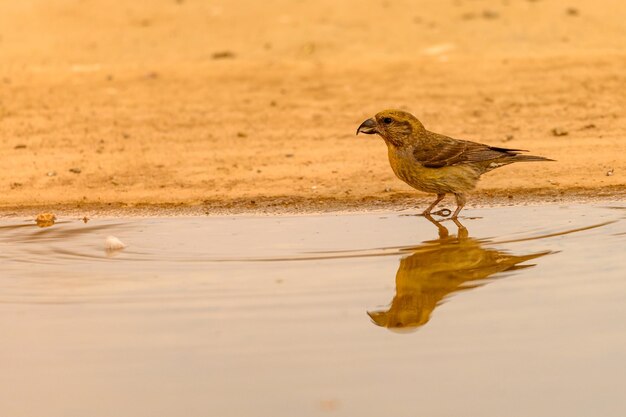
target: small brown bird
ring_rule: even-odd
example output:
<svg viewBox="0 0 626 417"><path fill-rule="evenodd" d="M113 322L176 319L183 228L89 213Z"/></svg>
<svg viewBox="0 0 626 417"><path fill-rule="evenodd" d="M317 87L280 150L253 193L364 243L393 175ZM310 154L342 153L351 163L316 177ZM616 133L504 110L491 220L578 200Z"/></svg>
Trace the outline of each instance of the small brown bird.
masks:
<svg viewBox="0 0 626 417"><path fill-rule="evenodd" d="M414 188L425 192L437 194L437 198L422 214L427 215L448 193L455 194L457 207L451 218L456 218L466 203L466 193L474 189L481 175L496 168L516 162L535 161L554 161L545 157L519 154L525 150L496 147L469 141L455 139L426 130L422 123L410 113L399 110L384 110L361 124L357 129L357 133L381 135L387 145L390 164L396 176Z"/></svg>

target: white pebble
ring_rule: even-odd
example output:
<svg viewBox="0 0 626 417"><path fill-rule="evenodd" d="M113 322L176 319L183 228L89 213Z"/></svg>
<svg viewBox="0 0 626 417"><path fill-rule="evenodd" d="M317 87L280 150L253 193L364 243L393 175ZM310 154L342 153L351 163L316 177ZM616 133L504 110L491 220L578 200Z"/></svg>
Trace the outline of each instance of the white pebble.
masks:
<svg viewBox="0 0 626 417"><path fill-rule="evenodd" d="M113 236L108 236L105 241L105 249L108 251L112 251L124 249L127 246L122 241L117 238Z"/></svg>

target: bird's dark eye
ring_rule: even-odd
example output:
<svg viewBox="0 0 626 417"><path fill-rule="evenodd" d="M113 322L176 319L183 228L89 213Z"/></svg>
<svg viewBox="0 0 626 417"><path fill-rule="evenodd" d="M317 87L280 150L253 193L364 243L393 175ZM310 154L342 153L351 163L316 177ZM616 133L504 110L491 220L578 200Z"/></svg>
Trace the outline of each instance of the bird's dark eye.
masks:
<svg viewBox="0 0 626 417"><path fill-rule="evenodd" d="M391 124L393 121L393 119L389 117L385 117L384 119L383 117L383 123L386 124Z"/></svg>

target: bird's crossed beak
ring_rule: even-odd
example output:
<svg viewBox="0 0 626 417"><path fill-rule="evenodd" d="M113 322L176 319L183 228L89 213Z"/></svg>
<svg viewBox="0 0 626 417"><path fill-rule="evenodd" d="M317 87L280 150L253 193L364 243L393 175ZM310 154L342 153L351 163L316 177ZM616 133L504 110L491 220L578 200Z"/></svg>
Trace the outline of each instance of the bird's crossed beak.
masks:
<svg viewBox="0 0 626 417"><path fill-rule="evenodd" d="M372 118L365 120L358 128L356 134L362 133L367 134L377 134L378 132L376 128L377 128L377 122L373 119Z"/></svg>

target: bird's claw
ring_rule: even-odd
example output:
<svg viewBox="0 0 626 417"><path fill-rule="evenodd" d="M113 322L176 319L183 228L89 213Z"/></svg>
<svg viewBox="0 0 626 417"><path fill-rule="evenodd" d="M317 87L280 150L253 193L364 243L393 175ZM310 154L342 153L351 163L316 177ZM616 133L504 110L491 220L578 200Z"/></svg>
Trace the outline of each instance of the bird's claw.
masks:
<svg viewBox="0 0 626 417"><path fill-rule="evenodd" d="M445 217L449 217L452 212L452 211L446 208L442 209L441 209L435 212L430 213L433 215L435 215Z"/></svg>
<svg viewBox="0 0 626 417"><path fill-rule="evenodd" d="M426 217L430 217L434 215L438 216L447 217L452 213L452 211L446 208L433 212L425 212L414 214L402 214L400 215L401 217L406 216L415 216Z"/></svg>

